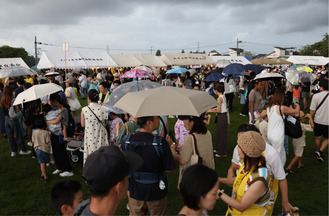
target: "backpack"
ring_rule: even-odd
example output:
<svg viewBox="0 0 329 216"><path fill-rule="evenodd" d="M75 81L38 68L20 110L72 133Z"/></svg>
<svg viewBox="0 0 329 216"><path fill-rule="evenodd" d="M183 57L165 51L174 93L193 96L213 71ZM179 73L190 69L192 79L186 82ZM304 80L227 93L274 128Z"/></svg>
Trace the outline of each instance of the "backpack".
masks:
<svg viewBox="0 0 329 216"><path fill-rule="evenodd" d="M69 137L73 137L73 136L75 132L75 121L73 117L69 111L68 116L68 121L67 132L67 136Z"/></svg>

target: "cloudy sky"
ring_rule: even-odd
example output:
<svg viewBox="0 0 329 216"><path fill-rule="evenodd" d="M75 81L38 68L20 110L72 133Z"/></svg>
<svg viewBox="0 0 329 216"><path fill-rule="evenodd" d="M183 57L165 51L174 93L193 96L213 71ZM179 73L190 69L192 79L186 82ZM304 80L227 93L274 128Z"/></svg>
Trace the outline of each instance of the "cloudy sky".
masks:
<svg viewBox="0 0 329 216"><path fill-rule="evenodd" d="M152 53L159 49L164 53L170 53L179 52L183 49L187 52L199 50L208 52L213 49L223 54L228 54L228 48L237 46L237 38L242 41L238 47L255 54L272 52L274 46L285 47L301 47L321 40L323 35L328 32L328 0L0 0L0 46L5 45L16 47L24 47L29 53L34 55L34 37L43 44L39 46L39 52L56 50L61 51L61 44L68 40L71 51L106 51L108 48L110 53Z"/></svg>

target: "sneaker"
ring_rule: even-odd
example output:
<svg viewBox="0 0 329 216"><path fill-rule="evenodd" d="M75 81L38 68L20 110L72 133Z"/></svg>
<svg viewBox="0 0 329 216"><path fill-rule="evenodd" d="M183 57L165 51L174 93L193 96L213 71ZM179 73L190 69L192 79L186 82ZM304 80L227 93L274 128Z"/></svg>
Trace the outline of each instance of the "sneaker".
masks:
<svg viewBox="0 0 329 216"><path fill-rule="evenodd" d="M215 150L212 151L215 153L217 153L217 151Z"/></svg>
<svg viewBox="0 0 329 216"><path fill-rule="evenodd" d="M126 209L129 210L130 210L129 203L129 201L126 205Z"/></svg>
<svg viewBox="0 0 329 216"><path fill-rule="evenodd" d="M54 175L57 174L61 173L62 171L58 169L56 169L53 173Z"/></svg>
<svg viewBox="0 0 329 216"><path fill-rule="evenodd" d="M319 162L323 162L322 153L320 150L316 150L318 151L315 151L316 158Z"/></svg>
<svg viewBox="0 0 329 216"><path fill-rule="evenodd" d="M31 154L31 151L30 150L24 151L20 150L19 154L22 155L27 155Z"/></svg>
<svg viewBox="0 0 329 216"><path fill-rule="evenodd" d="M11 152L11 157L14 157L18 154L16 152Z"/></svg>
<svg viewBox="0 0 329 216"><path fill-rule="evenodd" d="M69 177L73 176L73 172L70 172L66 171L59 174L61 177Z"/></svg>
<svg viewBox="0 0 329 216"><path fill-rule="evenodd" d="M244 114L240 113L240 116L247 116Z"/></svg>
<svg viewBox="0 0 329 216"><path fill-rule="evenodd" d="M32 146L34 144L32 142L28 142L27 144L28 146Z"/></svg>
<svg viewBox="0 0 329 216"><path fill-rule="evenodd" d="M290 174L294 174L294 171L288 168L285 168L285 171L286 175Z"/></svg>

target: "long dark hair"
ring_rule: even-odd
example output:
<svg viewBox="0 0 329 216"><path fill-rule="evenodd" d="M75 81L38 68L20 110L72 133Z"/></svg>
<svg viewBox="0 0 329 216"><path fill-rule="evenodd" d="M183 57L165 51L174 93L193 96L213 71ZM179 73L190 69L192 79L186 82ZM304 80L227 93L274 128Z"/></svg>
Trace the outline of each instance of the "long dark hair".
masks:
<svg viewBox="0 0 329 216"><path fill-rule="evenodd" d="M4 89L0 105L0 107L5 109L9 109L11 105L13 97L13 86L9 85L11 86L6 86Z"/></svg>
<svg viewBox="0 0 329 216"><path fill-rule="evenodd" d="M247 155L244 152L244 161L245 167L244 171L246 172L250 171L252 167L255 167L253 172L258 172L258 169L262 167L266 167L266 161L263 155L260 155L262 156L256 158L252 158Z"/></svg>
<svg viewBox="0 0 329 216"><path fill-rule="evenodd" d="M191 134L194 133L201 134L205 134L207 133L207 129L202 117L200 117L190 116L193 117L188 119L189 121L193 121L194 123L192 128L190 132Z"/></svg>
<svg viewBox="0 0 329 216"><path fill-rule="evenodd" d="M269 108L273 106L274 105L282 105L284 102L285 98L285 94L283 90L281 89L276 89L273 96L271 100L267 106Z"/></svg>

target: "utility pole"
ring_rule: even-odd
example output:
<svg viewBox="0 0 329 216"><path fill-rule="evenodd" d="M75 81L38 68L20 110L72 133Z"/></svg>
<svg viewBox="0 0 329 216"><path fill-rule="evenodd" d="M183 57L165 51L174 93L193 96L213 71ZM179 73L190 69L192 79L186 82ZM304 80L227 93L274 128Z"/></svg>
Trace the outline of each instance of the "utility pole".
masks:
<svg viewBox="0 0 329 216"><path fill-rule="evenodd" d="M197 45L197 54L199 51L200 46L198 45L200 45L198 40Z"/></svg>
<svg viewBox="0 0 329 216"><path fill-rule="evenodd" d="M239 48L238 47L239 43L242 43L242 41L239 41L237 37L237 55L238 57L240 53L239 52Z"/></svg>
<svg viewBox="0 0 329 216"><path fill-rule="evenodd" d="M37 49L37 39L35 35L35 43L34 41L35 49L35 66L37 63L38 56Z"/></svg>
<svg viewBox="0 0 329 216"><path fill-rule="evenodd" d="M153 48L152 50L153 47L151 45L150 50L152 55Z"/></svg>
<svg viewBox="0 0 329 216"><path fill-rule="evenodd" d="M107 43L107 54L109 54L109 45Z"/></svg>

